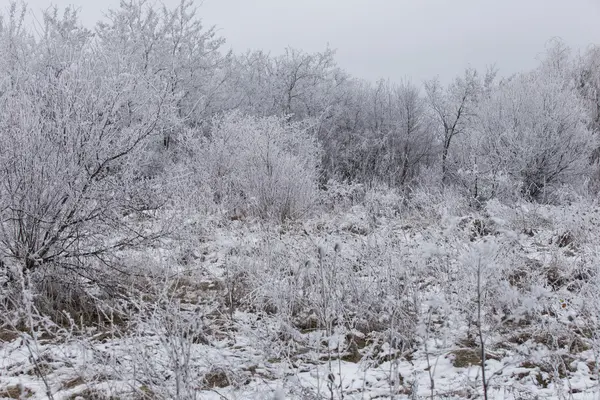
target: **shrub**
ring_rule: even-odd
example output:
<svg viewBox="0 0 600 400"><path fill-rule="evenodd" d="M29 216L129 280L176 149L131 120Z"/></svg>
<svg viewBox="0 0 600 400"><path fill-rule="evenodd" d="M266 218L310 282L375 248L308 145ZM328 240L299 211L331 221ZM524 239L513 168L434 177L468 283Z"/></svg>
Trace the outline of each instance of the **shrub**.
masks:
<svg viewBox="0 0 600 400"><path fill-rule="evenodd" d="M307 212L314 203L318 194L317 182L319 153L319 148L310 131L310 125L303 123L290 123L281 117L269 117L261 118L244 116L238 113L231 113L215 120L210 138L196 143L201 147L196 153L195 162L201 164L216 202L225 206L237 215L250 214L261 218L281 221L297 218Z"/></svg>

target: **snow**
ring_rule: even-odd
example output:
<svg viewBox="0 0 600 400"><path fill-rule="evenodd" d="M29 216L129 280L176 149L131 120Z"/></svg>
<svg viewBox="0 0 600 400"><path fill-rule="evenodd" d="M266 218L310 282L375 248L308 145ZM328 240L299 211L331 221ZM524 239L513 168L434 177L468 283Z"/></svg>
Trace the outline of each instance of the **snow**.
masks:
<svg viewBox="0 0 600 400"><path fill-rule="evenodd" d="M374 342L362 349L360 359L347 361L341 359L348 345L346 334L366 338L364 334L339 328L298 330L274 315L239 308L232 314L215 317L214 311L220 308L223 283L229 276L243 271L260 275L263 267L283 269L281 279L287 266L298 279L311 281L320 274L319 259L325 260L330 267L339 266L337 273L344 279L351 279L343 266L364 264L366 251L373 262L356 271L353 279L366 284L376 276L368 268L379 268L380 274L392 273L385 265L400 259L417 267L438 263L451 275L472 234L469 227L480 216L446 217L437 224L410 226L407 220L382 218L368 223L369 215L363 208L354 207L333 215L324 215L284 228L235 222L212 228L197 246L191 266L178 266L179 272L200 285L186 287L184 299L173 311L175 319L202 319L202 325L216 332L206 334L208 343L193 343L184 339L164 340L171 333L157 321L138 319L134 329L121 336L67 334L63 331L55 340L39 340L30 352L24 344L28 334L0 344L0 389L18 386L31 390L30 399L47 399L45 384L35 372L33 358L43 367L55 399L84 398L86 392L100 391L126 398L164 384L162 392L154 394L168 398L174 396L173 378L176 373L173 352L182 357L190 353L185 367L195 383L190 389L198 399L277 399L333 398L358 399L393 398L426 398L432 395L431 380L435 381L434 396L440 398L468 398L482 394L481 371L478 363L463 365L455 362L457 351L475 351L460 346L457 339L466 333L457 315L428 333L427 345L417 334L414 350L398 354L384 335L373 336ZM570 355L568 349L552 348L529 339L519 345L497 348L491 344L502 339L489 333L489 355L495 355L486 362L490 399L556 398L591 399L600 397L597 376L589 367L595 363L593 347ZM543 264L558 262L568 267L567 274L591 256L578 249L576 256L564 256L565 249L550 245L548 240L568 228L571 232L586 225L590 219L564 223L564 210L547 206L523 211L523 206L512 213L496 205L486 213L497 212L500 216L488 216L496 230L497 244L483 243L483 257L512 242L520 259L537 260ZM556 298L548 325L564 326L585 325L579 310L586 306L581 299L567 291L552 293L541 287L533 287L520 306L524 310L534 310L542 299ZM441 296L440 276L421 277L423 312L447 306ZM516 220L517 213L539 213L546 222L534 225L537 233L533 236L518 234L521 221ZM224 371L228 381L221 387L207 388L201 379L213 371ZM567 357L571 360L558 381L552 376L558 357ZM157 259L176 259L165 249L155 251ZM301 291L295 294L288 293L290 299L303 296ZM289 337L282 340L276 336L285 331ZM284 264L274 264L281 256L286 257ZM246 296L269 296L256 291ZM560 300L569 302L563 309ZM384 304L390 300L382 299L375 299Z"/></svg>

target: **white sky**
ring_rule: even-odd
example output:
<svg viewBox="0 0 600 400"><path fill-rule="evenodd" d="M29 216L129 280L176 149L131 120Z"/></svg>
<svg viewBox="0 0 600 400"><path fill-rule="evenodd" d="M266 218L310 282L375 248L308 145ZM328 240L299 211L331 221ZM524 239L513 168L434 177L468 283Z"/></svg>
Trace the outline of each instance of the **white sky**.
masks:
<svg viewBox="0 0 600 400"><path fill-rule="evenodd" d="M311 52L323 50L328 44L337 51L338 64L355 76L375 80L381 77L397 80L407 78L417 82L439 75L443 81L448 81L469 66L480 68L495 63L502 76L533 67L537 57L551 38L559 37L574 49L584 49L591 44L600 44L600 0L294 0L206 0L196 2L200 5L199 14L207 25L217 25L220 35L227 39L226 47L238 52L248 49L262 49L278 55L287 45ZM26 2L34 10L40 10L53 4L63 8L69 4L80 7L82 19L86 25L92 25L108 7L117 7L120 0L30 0ZM180 0L162 0L166 5L176 5Z"/></svg>

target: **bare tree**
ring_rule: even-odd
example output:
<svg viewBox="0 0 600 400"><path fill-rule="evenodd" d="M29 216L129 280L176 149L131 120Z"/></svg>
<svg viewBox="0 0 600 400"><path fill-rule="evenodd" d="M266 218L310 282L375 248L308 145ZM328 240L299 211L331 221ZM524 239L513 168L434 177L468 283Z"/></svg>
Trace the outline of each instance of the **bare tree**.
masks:
<svg viewBox="0 0 600 400"><path fill-rule="evenodd" d="M442 136L441 162L442 176L442 184L448 183L448 159L451 145L455 136L459 135L467 129L470 118L474 116L474 108L481 87L478 76L477 71L473 69L467 69L463 78L459 77L446 88L443 88L438 78L425 83L425 86L428 102L433 113L433 117L436 121L441 130Z"/></svg>

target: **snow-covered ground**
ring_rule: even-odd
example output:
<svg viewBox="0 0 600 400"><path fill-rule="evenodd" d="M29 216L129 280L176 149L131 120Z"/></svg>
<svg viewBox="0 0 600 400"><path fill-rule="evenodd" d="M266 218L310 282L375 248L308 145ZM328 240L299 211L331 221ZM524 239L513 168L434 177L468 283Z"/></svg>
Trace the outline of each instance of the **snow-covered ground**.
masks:
<svg viewBox="0 0 600 400"><path fill-rule="evenodd" d="M292 399L475 398L483 396L480 338L485 340L488 399L600 399L597 358L600 354L596 323L600 295L594 297L599 259L596 244L600 211L588 203L561 207L520 204L509 207L491 201L483 211L462 213L443 207L401 209L397 200L380 194L377 198L325 212L301 223L274 225L253 221L187 220L185 240L164 241L161 248L130 256L152 269L167 265L172 279L155 283L147 298L137 300L125 310L127 326L78 329L77 320L69 327L47 326L49 331L30 334L5 328L0 334L0 398L100 399L105 398ZM477 314L478 302L483 312L480 333Z"/></svg>

